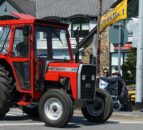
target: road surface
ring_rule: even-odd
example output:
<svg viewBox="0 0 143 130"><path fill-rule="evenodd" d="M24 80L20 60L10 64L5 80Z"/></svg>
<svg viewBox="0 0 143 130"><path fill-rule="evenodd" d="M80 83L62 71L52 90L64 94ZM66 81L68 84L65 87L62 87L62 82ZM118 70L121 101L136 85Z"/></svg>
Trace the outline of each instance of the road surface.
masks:
<svg viewBox="0 0 143 130"><path fill-rule="evenodd" d="M136 113L132 119L129 114L126 114L126 118L123 117L124 113L118 113L110 118L110 120L103 124L98 124L90 123L85 119L83 117L80 113L81 112L75 112L75 113L72 119L68 125L64 128L60 128L60 129L61 130L69 129L82 130L88 130L86 129L93 130L143 130L143 121L142 119L138 120L136 120L140 118L136 116L138 115ZM59 128L50 128L45 126L43 122L42 122L38 119L35 118L31 119L25 114L23 114L21 110L17 109L11 109L9 113L7 115L3 120L0 120L0 130L58 130Z"/></svg>

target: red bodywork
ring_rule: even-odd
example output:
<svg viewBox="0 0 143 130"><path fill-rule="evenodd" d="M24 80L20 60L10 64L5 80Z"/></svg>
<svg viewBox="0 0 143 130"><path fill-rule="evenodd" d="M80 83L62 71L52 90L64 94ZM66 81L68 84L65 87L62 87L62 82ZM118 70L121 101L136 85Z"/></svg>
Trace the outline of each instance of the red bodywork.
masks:
<svg viewBox="0 0 143 130"><path fill-rule="evenodd" d="M0 26L10 26L11 30L10 34L10 38L8 50L7 54L0 54L0 60L5 60L10 66L14 74L15 79L17 88L20 93L23 93L23 95L18 103L20 105L25 105L29 104L34 100L38 100L41 98L42 92L43 91L35 90L35 78L39 78L40 73L39 71L35 77L35 70L39 68L39 65L38 68L35 64L36 59L37 60L34 55L35 55L34 48L34 27L35 25L50 26L58 28L63 28L67 30L68 29L68 25L66 24L58 23L54 23L50 21L45 21L33 19L25 19L26 15L22 15L23 19L14 20L10 20L0 21ZM69 34L68 37L68 46L70 58L71 59L67 62L54 62L47 64L47 69L44 75L44 80L49 81L58 81L62 78L64 78L66 77L70 79L70 83L72 92L72 96L74 99L77 98L77 72L79 64L74 62L71 46L70 47ZM15 29L17 26L21 26L22 25L30 25L32 28L32 34L30 38L30 57L28 58L11 57L12 52L13 42L14 41ZM28 90L22 89L22 87L19 82L18 78L16 75L16 73L13 63L19 61L17 62L22 62L29 61L30 63L30 89ZM30 101L26 102L26 97L29 96L29 94L31 98ZM58 69L53 69L53 68L57 68Z"/></svg>
<svg viewBox="0 0 143 130"><path fill-rule="evenodd" d="M52 81L58 81L62 78L66 77L69 78L72 91L72 95L74 99L77 98L77 76L78 64L76 63L50 63L48 67L49 67L49 71L48 69L47 73L45 73L45 80Z"/></svg>

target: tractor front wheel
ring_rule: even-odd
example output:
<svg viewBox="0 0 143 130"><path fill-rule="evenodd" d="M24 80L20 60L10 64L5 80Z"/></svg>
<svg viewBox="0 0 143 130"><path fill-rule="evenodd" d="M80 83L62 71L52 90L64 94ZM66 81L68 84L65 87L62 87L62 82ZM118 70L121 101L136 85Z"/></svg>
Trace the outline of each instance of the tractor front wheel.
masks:
<svg viewBox="0 0 143 130"><path fill-rule="evenodd" d="M72 115L73 111L73 106L71 98L67 95L64 91L56 89L57 90L50 90L46 92L45 93L40 100L39 105L39 112L40 118L44 121L47 126L54 127L62 127L66 125L70 119Z"/></svg>
<svg viewBox="0 0 143 130"><path fill-rule="evenodd" d="M112 114L113 110L113 106L111 97L108 93L103 90L97 88L95 102L95 104L90 104L86 107L84 107L80 110L82 110L82 113L87 120L91 122L98 123L102 123L108 120Z"/></svg>

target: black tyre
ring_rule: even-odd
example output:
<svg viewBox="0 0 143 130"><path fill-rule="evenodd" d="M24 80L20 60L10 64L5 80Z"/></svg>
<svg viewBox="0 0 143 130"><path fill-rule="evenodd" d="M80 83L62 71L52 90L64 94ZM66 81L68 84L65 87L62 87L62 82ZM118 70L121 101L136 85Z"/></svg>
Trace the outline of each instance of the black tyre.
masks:
<svg viewBox="0 0 143 130"><path fill-rule="evenodd" d="M56 89L57 90L50 90L46 92L45 93L40 100L39 105L39 112L40 118L44 121L47 126L54 127L62 127L66 125L69 121L72 116L73 112L73 106L71 98L67 95L64 91Z"/></svg>
<svg viewBox="0 0 143 130"><path fill-rule="evenodd" d="M7 112L8 112L10 107L12 104L12 98L13 96L12 97L13 86L12 88L13 84L13 80L10 78L9 74L10 73L3 68L5 67L0 66L0 118L4 117Z"/></svg>
<svg viewBox="0 0 143 130"><path fill-rule="evenodd" d="M91 104L86 107L84 107L80 110L82 110L82 113L87 120L91 122L98 123L102 123L108 120L112 114L113 110L113 106L111 97L108 93L103 90L97 88L96 93L96 100L95 98L96 103L95 104Z"/></svg>
<svg viewBox="0 0 143 130"><path fill-rule="evenodd" d="M29 106L24 106L22 109L24 113L26 113L29 117L33 118L31 117L39 117L38 106L33 106L35 107Z"/></svg>

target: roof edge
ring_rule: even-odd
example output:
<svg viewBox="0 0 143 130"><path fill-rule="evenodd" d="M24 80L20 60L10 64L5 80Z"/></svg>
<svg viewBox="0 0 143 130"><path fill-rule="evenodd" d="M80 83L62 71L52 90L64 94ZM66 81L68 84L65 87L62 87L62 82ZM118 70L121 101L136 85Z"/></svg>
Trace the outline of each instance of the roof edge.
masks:
<svg viewBox="0 0 143 130"><path fill-rule="evenodd" d="M83 17L90 19L90 18L93 19L93 18L97 19L97 16L89 15L78 14L74 15L67 17L53 16L48 16L41 19L46 19L50 18L55 19L70 19L68 20L79 17L80 19L80 17L85 18Z"/></svg>
<svg viewBox="0 0 143 130"><path fill-rule="evenodd" d="M85 38L81 40L79 44L79 48L82 48L84 46L89 46L86 44L85 43L91 36L97 32L97 24L89 33Z"/></svg>

